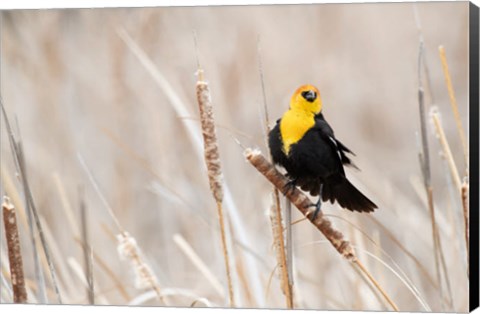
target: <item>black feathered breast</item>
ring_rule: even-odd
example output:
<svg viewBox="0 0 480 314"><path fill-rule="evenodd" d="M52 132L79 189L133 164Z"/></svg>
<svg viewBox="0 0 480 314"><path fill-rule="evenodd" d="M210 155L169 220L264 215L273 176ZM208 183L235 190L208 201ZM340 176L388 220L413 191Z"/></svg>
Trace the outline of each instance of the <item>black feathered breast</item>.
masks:
<svg viewBox="0 0 480 314"><path fill-rule="evenodd" d="M291 180L295 180L297 186L315 196L319 195L320 184L323 184L322 200L334 202L335 200L343 207L353 211L364 211L369 212L374 210L377 206L353 186L345 176L344 165L348 165L356 167L346 154L348 153L353 154L348 148L335 138L333 130L326 121L321 113L315 116L315 123L298 142L291 145L288 157L284 152L279 120L269 134L269 144L270 150L274 163L283 167L287 171L287 175Z"/></svg>

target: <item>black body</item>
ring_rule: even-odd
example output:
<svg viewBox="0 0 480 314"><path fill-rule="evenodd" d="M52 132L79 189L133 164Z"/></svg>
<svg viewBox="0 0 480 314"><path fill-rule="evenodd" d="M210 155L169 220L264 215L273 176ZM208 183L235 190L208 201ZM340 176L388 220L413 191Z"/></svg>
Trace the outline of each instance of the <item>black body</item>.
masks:
<svg viewBox="0 0 480 314"><path fill-rule="evenodd" d="M334 137L334 132L321 113L315 116L315 125L296 143L291 145L288 157L283 150L283 144L280 132L280 120L277 121L276 126L269 132L269 147L274 163L280 165L286 169L287 175L298 187L316 197L319 193L321 184L323 184L321 195L323 202L328 200L332 203L336 200L341 207L354 211L365 212L372 212L377 206L352 185L346 177L343 165L349 165L355 167L346 154L347 153L353 154L350 150Z"/></svg>

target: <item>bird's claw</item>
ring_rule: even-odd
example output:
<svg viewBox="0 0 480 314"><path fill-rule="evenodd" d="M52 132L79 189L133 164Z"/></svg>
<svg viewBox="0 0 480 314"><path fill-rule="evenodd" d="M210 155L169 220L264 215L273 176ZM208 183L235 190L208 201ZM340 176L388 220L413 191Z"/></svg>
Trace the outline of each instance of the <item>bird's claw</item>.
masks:
<svg viewBox="0 0 480 314"><path fill-rule="evenodd" d="M284 185L283 190L283 194L286 195L289 193L293 192L295 189L297 180L295 179L291 179L293 180L290 180Z"/></svg>
<svg viewBox="0 0 480 314"><path fill-rule="evenodd" d="M315 220L320 212L321 212L321 201L320 199L314 204L309 204L308 207L315 207L315 211L313 213L313 217L312 215L311 221L315 221ZM310 211L307 215L307 216L310 215Z"/></svg>

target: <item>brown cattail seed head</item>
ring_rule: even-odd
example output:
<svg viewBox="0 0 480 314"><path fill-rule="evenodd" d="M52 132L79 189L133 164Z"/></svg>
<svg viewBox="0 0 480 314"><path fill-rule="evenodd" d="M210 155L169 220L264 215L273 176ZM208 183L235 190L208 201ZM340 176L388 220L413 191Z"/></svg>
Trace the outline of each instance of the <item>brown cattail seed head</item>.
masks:
<svg viewBox="0 0 480 314"><path fill-rule="evenodd" d="M221 164L220 162L218 144L215 127L212 107L210 93L208 83L202 80L199 80L196 86L197 98L199 106L201 125L204 142L205 156L210 186L210 188L216 201L221 203L223 199L222 178ZM199 79L202 78L202 73L199 69Z"/></svg>
<svg viewBox="0 0 480 314"><path fill-rule="evenodd" d="M23 264L16 219L15 208L7 196L4 196L2 206L5 232L10 266L10 274L14 298L14 303L27 303L27 294L25 284L23 269Z"/></svg>

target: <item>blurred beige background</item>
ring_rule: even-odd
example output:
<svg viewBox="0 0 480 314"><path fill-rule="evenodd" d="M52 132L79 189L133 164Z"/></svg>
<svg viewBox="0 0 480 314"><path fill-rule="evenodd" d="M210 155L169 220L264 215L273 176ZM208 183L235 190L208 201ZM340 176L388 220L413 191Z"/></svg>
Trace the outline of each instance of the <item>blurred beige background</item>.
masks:
<svg viewBox="0 0 480 314"><path fill-rule="evenodd" d="M352 213L329 204L324 207L324 212L349 220L355 227L339 218L331 217L335 225L359 248L359 255L395 302L403 311L465 311L469 301L460 199L452 191L449 174L431 124L429 135L435 203L450 287L443 278L439 288L428 280L435 277L431 227L418 159L419 123L417 66L419 35L414 13L416 7L424 39L434 104L439 107L447 136L462 176L465 167L437 49L440 44L445 47L463 125L468 130L468 2L425 3L347 4L160 8L3 11L1 15L1 94L11 121L18 119L31 186L38 209L52 235L62 294L66 303L87 303L85 288L68 259L83 265L83 252L74 237L79 237L79 186L84 188L93 248L120 281L128 295L122 295L102 267L93 261L98 304L127 304L145 291L135 288L131 264L119 259L113 234L119 233L77 159L80 153L121 225L136 239L163 288L182 288L219 306L225 306L225 299L215 291L173 240L174 234L181 234L222 284L226 283L214 202L210 194L203 157L187 126L194 127L196 139L201 135L195 93L196 52L192 30L197 33L199 59L211 88L224 175L234 206L226 205L234 239L235 283L239 306L279 308L285 304L277 276L269 279L275 267L270 221L266 213L270 205L271 185L244 160L243 150L232 137L246 146L260 148L265 154L262 89L258 67L257 39L260 43L266 96L271 124L288 108L289 97L298 86L309 82L320 88L325 114L337 137L356 153L355 163L363 170L347 172L352 181L381 207L372 215L421 263L428 275L368 216ZM293 225L296 308L380 310L389 308L308 222ZM21 200L22 186L15 178L15 168L2 119L1 149L2 167L2 194L9 193L5 180L10 177ZM150 59L171 87L162 89L121 36L125 31ZM21 227L25 267L33 292L35 286L28 229ZM193 301L187 297L172 296L170 305L189 306ZM175 111L172 96L186 108L186 116ZM363 250L367 250L395 269L398 276ZM64 206L70 206L76 218L69 221ZM2 263L5 257L5 242L1 241ZM416 298L405 281L419 291ZM7 293L1 295L3 302L12 302ZM159 301L150 300L143 304L160 305ZM55 296L50 292L48 301L55 303ZM427 94L427 108L433 103ZM294 220L301 217L294 209Z"/></svg>

